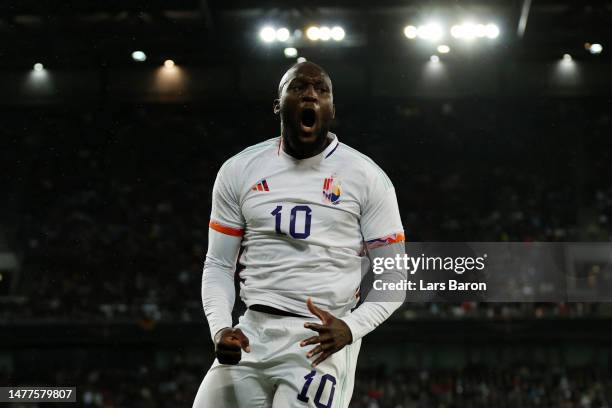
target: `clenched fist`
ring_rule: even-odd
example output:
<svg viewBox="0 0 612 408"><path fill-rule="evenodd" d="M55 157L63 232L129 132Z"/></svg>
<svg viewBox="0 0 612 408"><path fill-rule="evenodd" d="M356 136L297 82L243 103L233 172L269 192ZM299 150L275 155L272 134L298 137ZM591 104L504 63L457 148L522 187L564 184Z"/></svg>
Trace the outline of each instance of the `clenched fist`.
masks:
<svg viewBox="0 0 612 408"><path fill-rule="evenodd" d="M219 363L224 364L237 365L241 359L242 350L248 353L251 351L249 344L249 340L246 336L240 329L230 328L225 328L218 331L214 337L215 351Z"/></svg>

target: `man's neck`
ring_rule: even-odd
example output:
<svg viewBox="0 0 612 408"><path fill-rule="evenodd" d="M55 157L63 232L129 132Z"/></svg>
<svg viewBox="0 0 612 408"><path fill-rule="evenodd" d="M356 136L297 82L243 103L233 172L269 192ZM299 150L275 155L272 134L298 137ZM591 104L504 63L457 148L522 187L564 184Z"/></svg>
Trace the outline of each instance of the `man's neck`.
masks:
<svg viewBox="0 0 612 408"><path fill-rule="evenodd" d="M329 136L329 132L323 140L321 144L316 145L312 146L308 146L304 149L297 148L297 149L292 148L292 147L287 140L285 133L284 132L281 136L283 140L282 147L285 152L291 156L299 160L305 159L316 156L325 150L329 145L333 139Z"/></svg>

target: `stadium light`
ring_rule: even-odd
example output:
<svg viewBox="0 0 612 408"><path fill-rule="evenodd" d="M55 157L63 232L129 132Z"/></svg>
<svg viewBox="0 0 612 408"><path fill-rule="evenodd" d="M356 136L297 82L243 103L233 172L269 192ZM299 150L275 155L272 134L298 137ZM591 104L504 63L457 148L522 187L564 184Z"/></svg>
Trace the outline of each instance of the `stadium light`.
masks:
<svg viewBox="0 0 612 408"><path fill-rule="evenodd" d="M418 32L418 28L412 25L407 25L404 29L404 35L409 39L413 39L417 38Z"/></svg>
<svg viewBox="0 0 612 408"><path fill-rule="evenodd" d="M142 51L135 51L131 54L133 61L144 62L146 59L146 54Z"/></svg>
<svg viewBox="0 0 612 408"><path fill-rule="evenodd" d="M315 26L310 26L306 31L306 37L312 41L318 41L320 38L320 31L319 27Z"/></svg>
<svg viewBox="0 0 612 408"><path fill-rule="evenodd" d="M572 62L573 60L572 56L570 54L566 53L567 54L564 54L562 59L564 63L565 62Z"/></svg>
<svg viewBox="0 0 612 408"><path fill-rule="evenodd" d="M485 29L486 35L489 39L494 39L498 37L500 33L499 27L496 25L491 23L486 25Z"/></svg>
<svg viewBox="0 0 612 408"><path fill-rule="evenodd" d="M483 24L476 24L475 29L475 36L478 38L482 38L486 36L486 26Z"/></svg>
<svg viewBox="0 0 612 408"><path fill-rule="evenodd" d="M288 40L290 36L290 33L288 29L284 27L283 27L276 30L275 35L276 40L281 41L279 42L284 42Z"/></svg>
<svg viewBox="0 0 612 408"><path fill-rule="evenodd" d="M433 63L439 63L440 61L440 60L439 56L435 55L433 55L430 57L430 61Z"/></svg>
<svg viewBox="0 0 612 408"><path fill-rule="evenodd" d="M298 54L298 52L296 48L293 47L289 47L284 49L284 55L288 58L293 58L297 56Z"/></svg>
<svg viewBox="0 0 612 408"><path fill-rule="evenodd" d="M462 38L464 34L463 31L463 26L459 25L453 25L451 28L450 32L452 37L458 39Z"/></svg>
<svg viewBox="0 0 612 408"><path fill-rule="evenodd" d="M469 22L464 22L464 23L452 26L450 32L451 36L457 39L472 40L476 38L485 38L494 39L498 37L500 33L500 29L497 25L492 23L486 24L476 24Z"/></svg>
<svg viewBox="0 0 612 408"><path fill-rule="evenodd" d="M323 26L319 28L319 36L320 40L324 41L328 41L331 37L331 32L330 28L326 26Z"/></svg>
<svg viewBox="0 0 612 408"><path fill-rule="evenodd" d="M440 45L437 47L437 51L442 54L445 54L450 52L450 47L447 45Z"/></svg>
<svg viewBox="0 0 612 408"><path fill-rule="evenodd" d="M270 26L266 26L260 30L260 36L261 40L267 43L269 43L273 42L276 38L277 34L276 30L272 27Z"/></svg>
<svg viewBox="0 0 612 408"><path fill-rule="evenodd" d="M173 60L169 59L168 59L164 61L164 68L170 69L175 67L175 62Z"/></svg>
<svg viewBox="0 0 612 408"><path fill-rule="evenodd" d="M35 63L33 67L33 70L37 72L40 72L44 70L44 67L42 63Z"/></svg>
<svg viewBox="0 0 612 408"><path fill-rule="evenodd" d="M435 41L443 37L443 32L442 28L439 24L435 23L428 23L428 24L417 27L417 36L422 39L433 41Z"/></svg>
<svg viewBox="0 0 612 408"><path fill-rule="evenodd" d="M598 43L593 43L595 44L589 44L589 45L588 49L591 54L599 54L603 51L603 47L602 45Z"/></svg>
<svg viewBox="0 0 612 408"><path fill-rule="evenodd" d="M345 31L342 27L338 26L334 26L331 30L331 35L332 39L336 41L340 41L344 39L345 37Z"/></svg>
<svg viewBox="0 0 612 408"><path fill-rule="evenodd" d="M297 60L298 63L306 62L307 60L306 58L302 57L298 57Z"/></svg>

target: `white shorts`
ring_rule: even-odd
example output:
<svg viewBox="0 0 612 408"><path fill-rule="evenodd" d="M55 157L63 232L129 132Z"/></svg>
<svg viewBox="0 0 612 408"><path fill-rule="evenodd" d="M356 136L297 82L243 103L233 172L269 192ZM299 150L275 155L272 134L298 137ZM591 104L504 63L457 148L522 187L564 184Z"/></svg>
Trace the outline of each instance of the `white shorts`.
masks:
<svg viewBox="0 0 612 408"><path fill-rule="evenodd" d="M285 317L248 310L240 319L236 328L240 328L250 340L251 353L242 352L242 359L238 365L224 365L215 360L205 377L195 398L193 408L235 407L240 408L306 408L348 408L354 386L354 374L361 343L361 339L337 352L313 369L310 364L315 358L307 359L305 354L317 345L300 347L299 342L317 333L302 326L306 321L320 322L317 318Z"/></svg>

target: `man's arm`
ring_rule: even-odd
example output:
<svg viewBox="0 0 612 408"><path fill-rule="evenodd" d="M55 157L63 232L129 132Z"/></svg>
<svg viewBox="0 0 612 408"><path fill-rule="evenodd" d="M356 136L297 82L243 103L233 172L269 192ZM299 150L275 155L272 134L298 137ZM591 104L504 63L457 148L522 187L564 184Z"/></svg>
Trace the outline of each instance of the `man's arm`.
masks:
<svg viewBox="0 0 612 408"><path fill-rule="evenodd" d="M360 306L353 313L341 319L347 324L351 331L352 335L352 342L366 335L387 319L395 310L401 306L406 297L405 291L377 291L372 288ZM369 249L367 253L372 263L375 258L396 258L397 254L403 258L405 251L405 244L403 240L402 241ZM386 283L399 283L407 278L407 271L403 268L397 268L398 265L394 265L394 268L386 270L380 275L376 275L375 279L381 280Z"/></svg>
<svg viewBox="0 0 612 408"><path fill-rule="evenodd" d="M207 318L217 357L220 363L227 364L237 364L241 357L241 350L250 352L248 339L240 329L231 329L232 323L231 312L235 301L234 274L245 224L240 208L238 194L239 189L235 184L237 178L230 160L222 166L217 176L213 189L212 204L208 247L202 279L202 297L203 307Z"/></svg>
<svg viewBox="0 0 612 408"><path fill-rule="evenodd" d="M306 303L310 312L321 320L322 324L306 322L303 326L316 332L318 334L300 342L301 347L316 344L316 346L306 354L307 358L315 357L312 364L313 368L324 361L332 354L340 350L347 345L363 337L387 319L403 302L406 296L405 291L377 291L372 289L368 294L362 304L351 314L341 319L334 316L330 313L315 306L310 298ZM405 250L403 238L401 241L371 248L368 252L371 260L378 257L395 257L399 255L403 257ZM399 283L406 278L406 269L394 267L375 277L386 283Z"/></svg>
<svg viewBox="0 0 612 408"><path fill-rule="evenodd" d="M207 318L212 339L221 329L233 326L231 313L235 300L234 275L236 263L240 247L241 237L228 235L209 228L208 249L204 266L201 291L203 308Z"/></svg>
<svg viewBox="0 0 612 408"><path fill-rule="evenodd" d="M232 329L232 321L231 312L235 301L234 274L235 267L240 247L241 237L218 231L221 227L211 224L209 231L209 241L202 279L202 302L209 326L212 339L215 345L216 356L221 364L237 364L241 358L241 350L250 353L249 340L240 329Z"/></svg>

